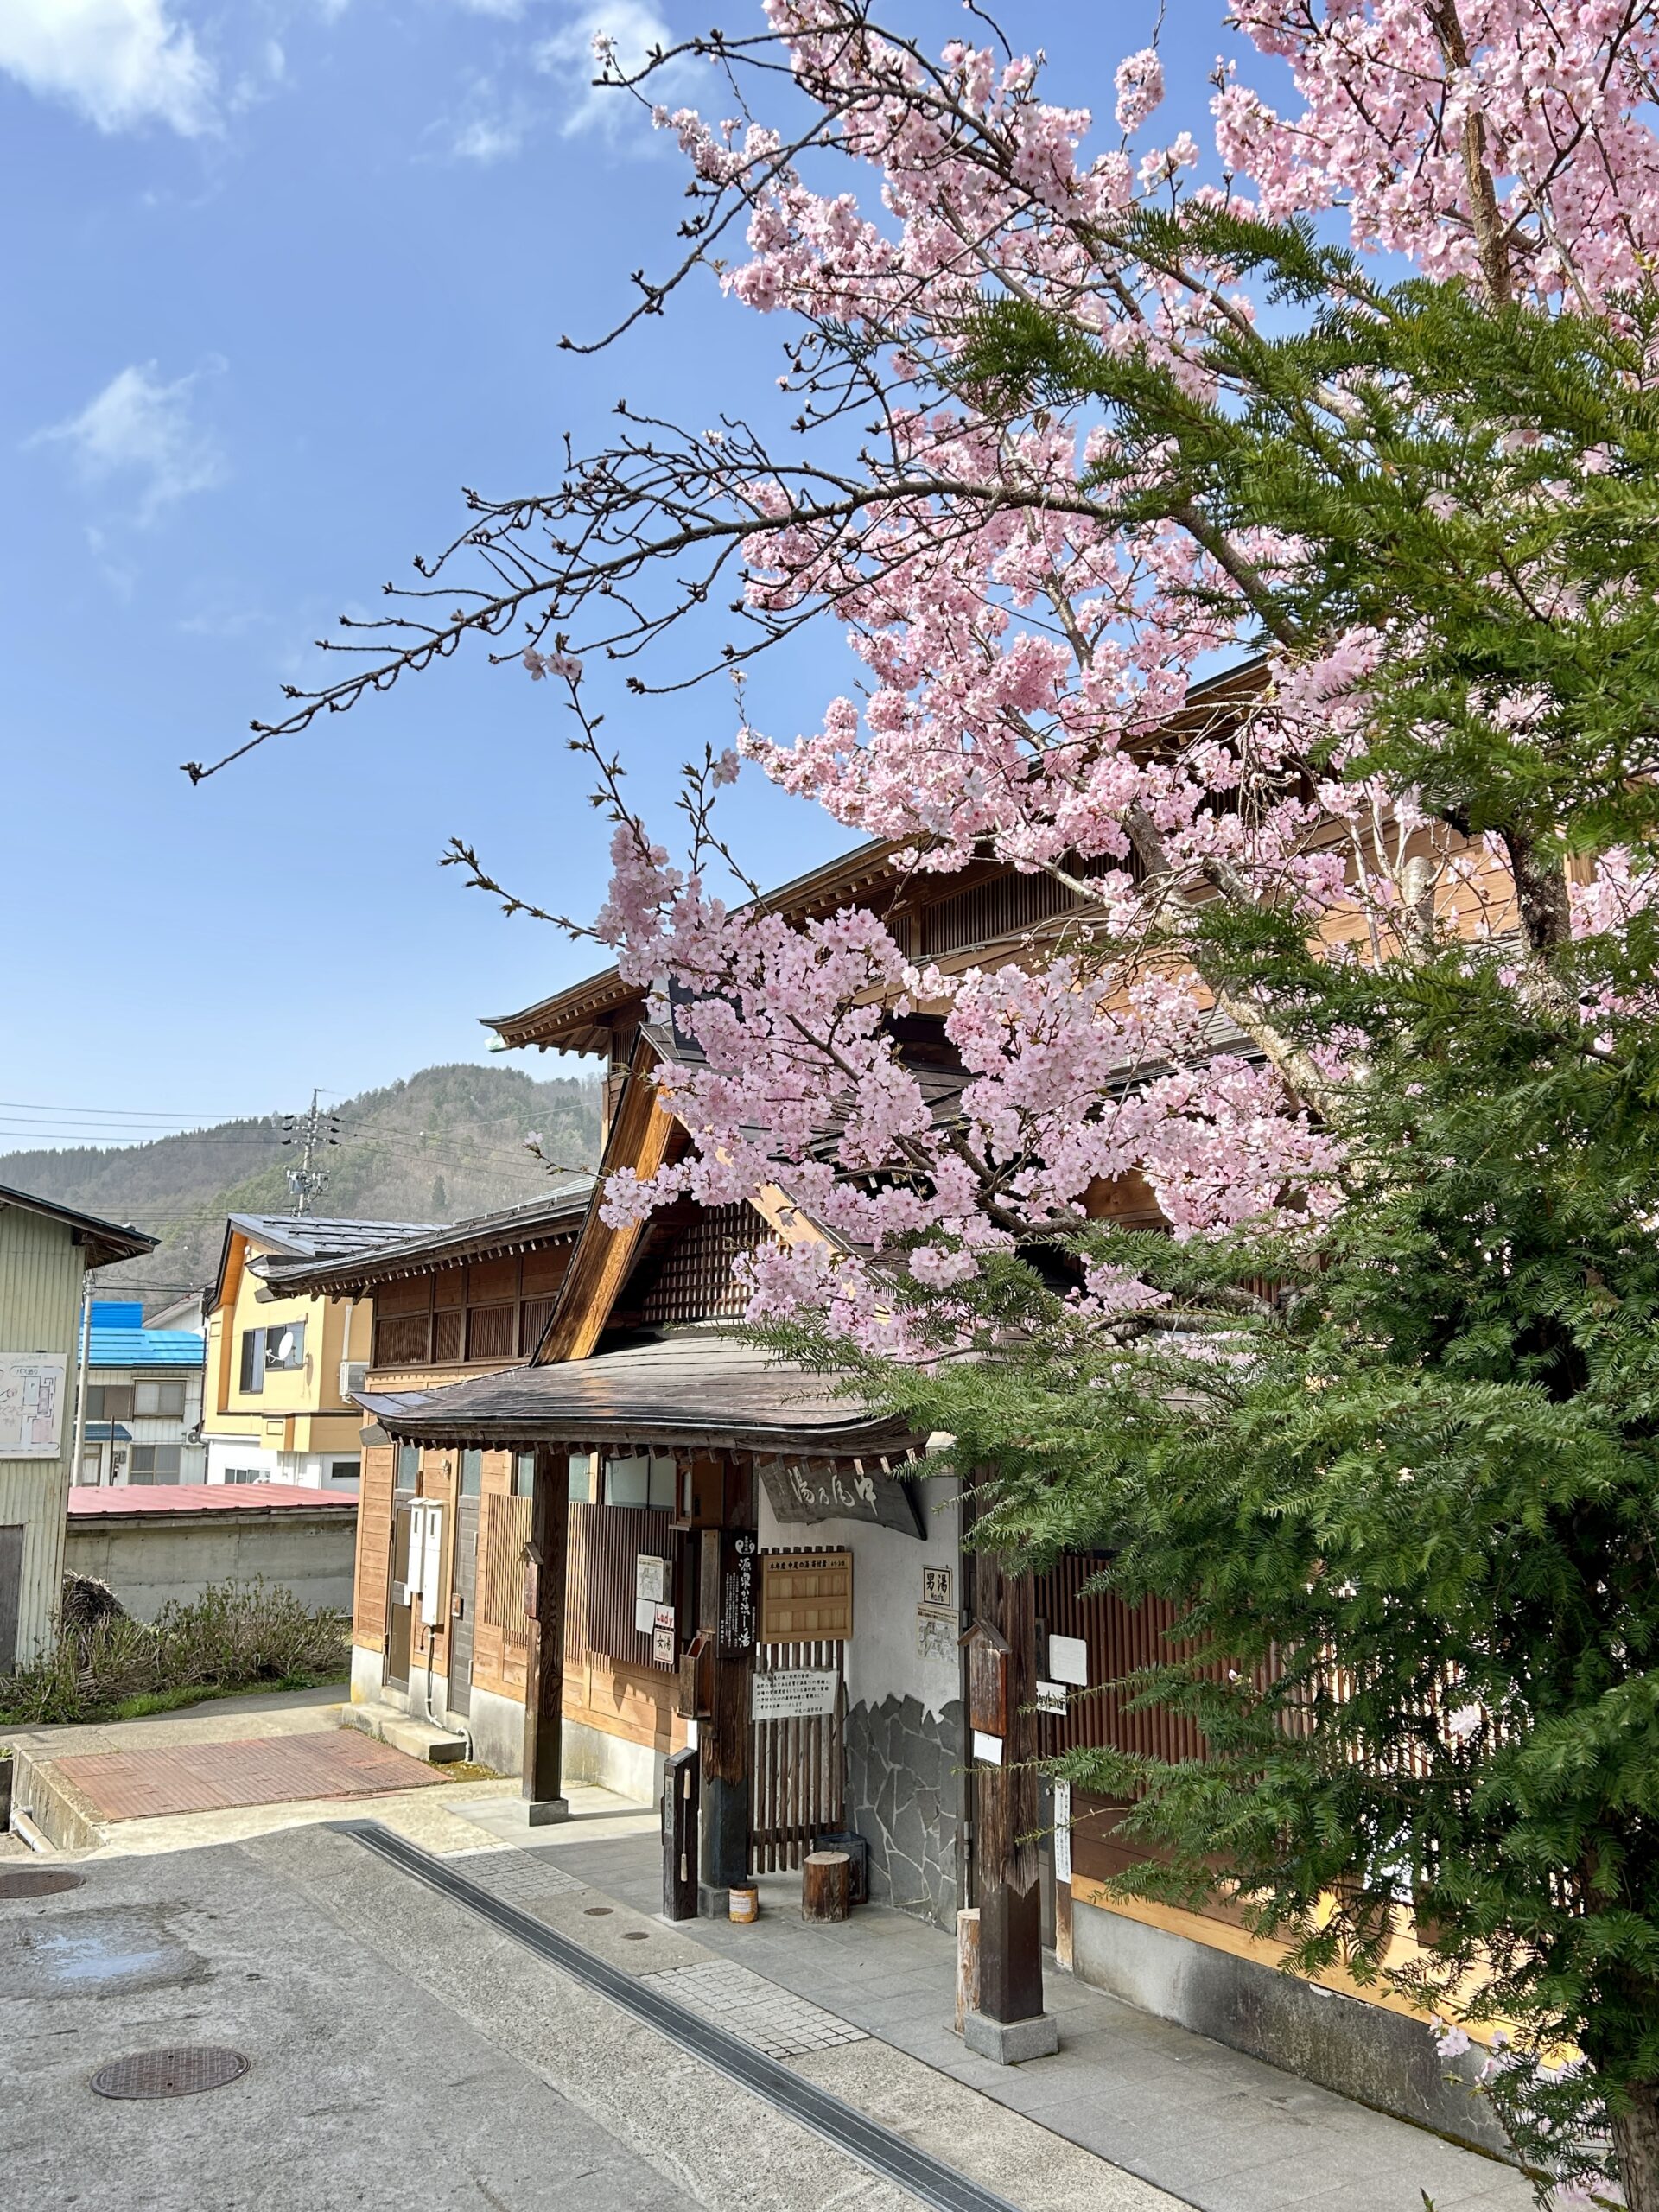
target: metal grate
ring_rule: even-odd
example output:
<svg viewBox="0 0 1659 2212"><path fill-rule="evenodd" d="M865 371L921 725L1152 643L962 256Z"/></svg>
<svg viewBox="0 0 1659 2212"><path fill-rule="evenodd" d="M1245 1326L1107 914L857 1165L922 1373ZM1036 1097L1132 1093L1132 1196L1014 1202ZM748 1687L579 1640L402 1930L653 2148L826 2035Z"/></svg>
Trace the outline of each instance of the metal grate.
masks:
<svg viewBox="0 0 1659 2212"><path fill-rule="evenodd" d="M25 1866L0 1872L0 1898L17 1898L56 1894L83 1885L86 1877L67 1869Z"/></svg>
<svg viewBox="0 0 1659 2212"><path fill-rule="evenodd" d="M203 2046L168 2048L130 2056L107 2063L91 2076L90 2086L101 2097L122 2100L155 2100L196 2094L226 2086L248 2074L251 2063L245 2055L225 2047Z"/></svg>

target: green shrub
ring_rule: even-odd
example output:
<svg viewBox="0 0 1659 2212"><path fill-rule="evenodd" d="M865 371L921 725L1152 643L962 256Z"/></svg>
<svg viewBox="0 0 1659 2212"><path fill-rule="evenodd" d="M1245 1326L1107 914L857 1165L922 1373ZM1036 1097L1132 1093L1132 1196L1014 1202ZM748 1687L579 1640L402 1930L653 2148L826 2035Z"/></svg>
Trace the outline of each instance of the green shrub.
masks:
<svg viewBox="0 0 1659 2212"><path fill-rule="evenodd" d="M288 1588L256 1581L212 1586L191 1601L170 1601L151 1624L116 1613L62 1627L55 1647L10 1676L0 1677L0 1726L52 1726L158 1710L195 1699L262 1685L299 1687L340 1679L346 1671L346 1618L336 1611L306 1608Z"/></svg>

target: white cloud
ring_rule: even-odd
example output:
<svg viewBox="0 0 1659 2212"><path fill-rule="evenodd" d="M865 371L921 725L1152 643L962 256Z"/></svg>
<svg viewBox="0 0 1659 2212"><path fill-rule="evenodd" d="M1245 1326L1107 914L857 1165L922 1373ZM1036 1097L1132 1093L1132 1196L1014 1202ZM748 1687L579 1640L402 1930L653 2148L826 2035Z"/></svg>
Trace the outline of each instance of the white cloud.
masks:
<svg viewBox="0 0 1659 2212"><path fill-rule="evenodd" d="M516 154L523 144L524 131L523 124L518 118L505 116L489 118L476 117L456 130L450 148L454 156L486 165Z"/></svg>
<svg viewBox="0 0 1659 2212"><path fill-rule="evenodd" d="M160 379L155 362L124 367L74 416L35 434L29 445L62 444L69 450L82 481L95 487L122 479L137 483L137 521L148 524L166 506L193 493L210 489L224 479L225 463L218 442L192 420L194 393L201 374L221 372L226 364L215 359L204 370L168 383Z"/></svg>
<svg viewBox="0 0 1659 2212"><path fill-rule="evenodd" d="M0 0L0 68L39 96L64 100L107 133L158 120L187 137L213 129L215 73L188 27L170 18L166 0Z"/></svg>
<svg viewBox="0 0 1659 2212"><path fill-rule="evenodd" d="M538 69L563 80L570 98L562 128L566 136L597 126L609 130L626 119L639 120L638 106L626 94L597 87L592 80L601 73L592 43L598 34L614 41L617 69L630 74L642 66L652 49L675 42L667 22L648 0L594 0L579 7L566 23L537 45L533 58Z"/></svg>

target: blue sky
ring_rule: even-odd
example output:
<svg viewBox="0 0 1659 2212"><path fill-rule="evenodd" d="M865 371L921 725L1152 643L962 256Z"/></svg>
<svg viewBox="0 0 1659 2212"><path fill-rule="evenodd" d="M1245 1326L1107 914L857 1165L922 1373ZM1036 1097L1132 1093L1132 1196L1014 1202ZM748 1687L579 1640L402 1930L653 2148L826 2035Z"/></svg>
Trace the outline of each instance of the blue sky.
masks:
<svg viewBox="0 0 1659 2212"><path fill-rule="evenodd" d="M697 285L618 350L584 363L556 350L560 332L594 333L627 297L626 271L667 261L684 179L676 155L616 101L589 92L588 35L602 17L627 41L715 20L702 0L0 0L0 156L6 316L0 342L0 475L8 516L3 584L5 863L0 873L0 1150L79 1128L112 1137L181 1120L302 1107L314 1084L342 1096L442 1059L487 1058L478 1015L511 1010L601 963L541 925L506 921L435 861L451 833L469 837L497 874L554 908L590 913L602 894L606 842L547 688L474 657L259 753L194 791L177 764L225 751L310 663L306 642L443 540L466 483L498 494L553 483L563 429L596 440L614 397L701 423L770 390L781 331ZM1109 118L1112 66L1150 32L1154 4L1011 4L1002 16L1016 44L1047 49L1052 92ZM664 702L605 701L639 797L666 815L678 760L733 724L720 686ZM778 881L843 848L843 831L745 772L726 819L754 874ZM840 640L830 633L756 671L750 711L759 727L792 735L849 677ZM1205 132L1204 75L1225 42L1220 0L1170 0L1163 33L1170 125ZM964 22L945 0L892 0L891 20L947 37ZM760 16L755 0L729 0L719 19L734 32Z"/></svg>

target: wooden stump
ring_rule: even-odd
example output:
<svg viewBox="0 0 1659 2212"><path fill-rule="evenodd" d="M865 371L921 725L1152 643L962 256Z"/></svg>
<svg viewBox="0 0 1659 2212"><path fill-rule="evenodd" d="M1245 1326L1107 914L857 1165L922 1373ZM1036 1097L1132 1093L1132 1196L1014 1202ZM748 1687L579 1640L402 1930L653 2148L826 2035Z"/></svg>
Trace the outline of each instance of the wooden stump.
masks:
<svg viewBox="0 0 1659 2212"><path fill-rule="evenodd" d="M979 2010L979 1980L980 1912L976 1907L959 1910L957 1916L956 2033L962 2035L965 2014Z"/></svg>
<svg viewBox="0 0 1659 2212"><path fill-rule="evenodd" d="M804 1920L809 1923L840 1923L849 1916L850 1897L850 1856L843 1852L822 1851L807 1854L803 1862L802 1911Z"/></svg>

